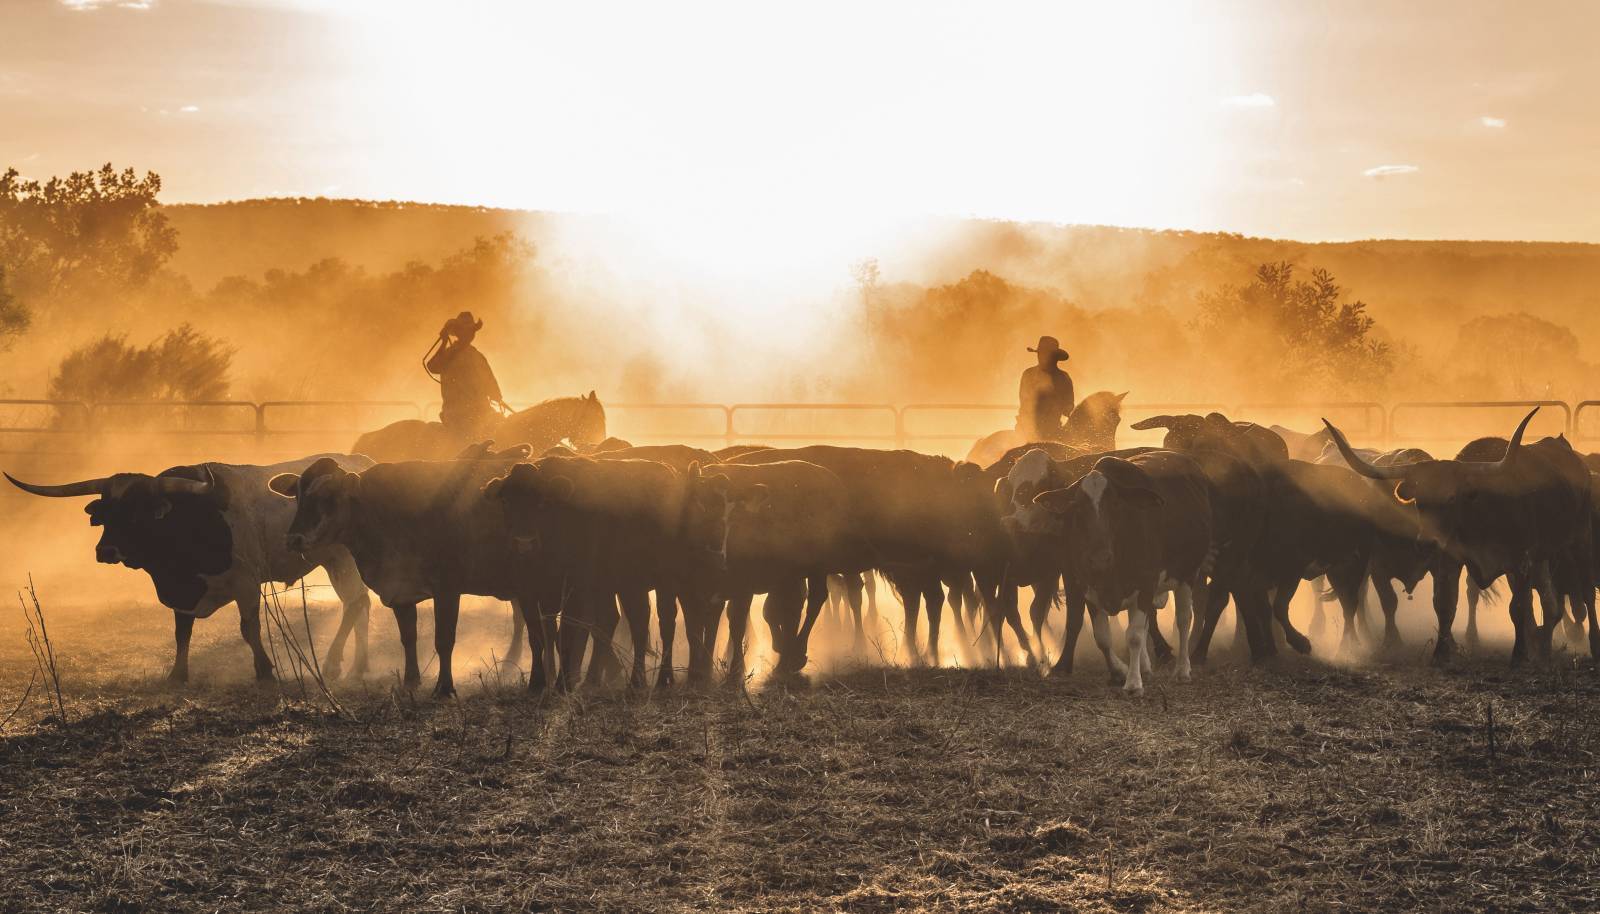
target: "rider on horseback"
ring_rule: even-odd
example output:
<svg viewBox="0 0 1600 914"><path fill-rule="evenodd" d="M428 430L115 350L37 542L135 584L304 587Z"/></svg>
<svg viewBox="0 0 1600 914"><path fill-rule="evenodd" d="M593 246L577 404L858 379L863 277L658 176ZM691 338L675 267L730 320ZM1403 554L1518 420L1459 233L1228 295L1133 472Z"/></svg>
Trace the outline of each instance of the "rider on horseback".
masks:
<svg viewBox="0 0 1600 914"><path fill-rule="evenodd" d="M482 326L482 320L475 320L470 311L463 311L456 317L445 322L436 345L439 349L425 363L427 370L441 385L441 423L452 433L464 438L475 438L485 433L500 415L496 407L507 409L495 376L486 359L471 343Z"/></svg>
<svg viewBox="0 0 1600 914"><path fill-rule="evenodd" d="M1070 357L1054 337L1041 335L1037 347L1030 347L1028 351L1037 353L1037 364L1022 373L1019 390L1020 410L1016 427L1026 442L1060 440L1063 433L1063 420L1073 411L1075 404L1073 383L1069 375L1058 367L1058 363L1065 361Z"/></svg>

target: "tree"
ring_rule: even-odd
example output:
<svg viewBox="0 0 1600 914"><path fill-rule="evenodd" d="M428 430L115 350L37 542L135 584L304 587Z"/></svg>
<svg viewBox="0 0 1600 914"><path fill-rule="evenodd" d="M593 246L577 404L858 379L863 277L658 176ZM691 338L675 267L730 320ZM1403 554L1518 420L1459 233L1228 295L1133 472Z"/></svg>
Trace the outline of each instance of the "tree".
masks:
<svg viewBox="0 0 1600 914"><path fill-rule="evenodd" d="M7 275L5 266L0 263L0 351L7 349L15 336L19 335L27 329L31 320L30 314L26 308L17 302L14 296L7 290Z"/></svg>
<svg viewBox="0 0 1600 914"><path fill-rule="evenodd" d="M88 401L121 400L151 400L186 401L226 399L230 385L228 374L233 354L231 347L184 324L143 348L128 343L125 336L107 335L68 354L50 380L47 393L51 399Z"/></svg>
<svg viewBox="0 0 1600 914"><path fill-rule="evenodd" d="M1326 269L1312 269L1309 280L1295 280L1293 263L1282 261L1260 265L1250 283L1199 295L1195 328L1198 340L1216 364L1234 372L1234 380L1249 390L1264 390L1276 393L1341 397L1381 391L1393 369L1393 355L1388 344L1375 337L1375 324L1362 301L1345 301L1345 292Z"/></svg>
<svg viewBox="0 0 1600 914"><path fill-rule="evenodd" d="M1462 324L1448 362L1457 374L1456 390L1486 398L1583 396L1596 377L1596 368L1582 360L1580 340L1571 329L1524 312L1478 316Z"/></svg>
<svg viewBox="0 0 1600 914"><path fill-rule="evenodd" d="M161 177L149 171L140 179L131 168L118 172L109 162L97 171L72 173L66 178L54 177L44 182L23 179L17 170L9 169L0 176L0 264L8 266L15 295L26 305L39 309L65 299L85 300L97 296L114 296L143 286L157 274L177 249L177 235L155 200L161 189Z"/></svg>

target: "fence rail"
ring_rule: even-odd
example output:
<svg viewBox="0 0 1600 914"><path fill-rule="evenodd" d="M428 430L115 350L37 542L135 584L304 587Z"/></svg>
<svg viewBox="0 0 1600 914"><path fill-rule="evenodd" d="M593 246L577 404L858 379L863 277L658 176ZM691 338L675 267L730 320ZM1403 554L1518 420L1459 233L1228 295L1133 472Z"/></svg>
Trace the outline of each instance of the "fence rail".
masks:
<svg viewBox="0 0 1600 914"><path fill-rule="evenodd" d="M416 402L399 400L211 401L179 402L0 399L0 454L39 453L43 443L127 434L196 444L207 437L253 443L260 451L285 450L298 439L320 438L319 446L347 447L353 436L399 418L422 418L426 410ZM1010 425L1017 408L1014 403L774 403L624 402L605 405L615 434L628 439L732 444L757 441L859 442L906 447L915 442L963 443ZM1314 423L1322 415L1334 416L1354 436L1373 446L1438 441L1508 433L1511 426L1491 432L1484 422L1491 417L1501 425L1511 410L1545 409L1534 428L1564 434L1578 441L1600 441L1600 426L1586 433L1582 420L1600 413L1600 400L1583 400L1574 405L1558 400L1516 400L1512 401L1407 401L1388 405L1371 401L1196 403L1124 403L1126 422L1161 413L1220 411L1236 419ZM1445 418L1427 431L1413 431L1396 421L1427 413ZM1460 431L1470 413L1484 429L1472 435ZM335 424L306 423L312 415L324 417ZM33 446L19 450L19 440Z"/></svg>

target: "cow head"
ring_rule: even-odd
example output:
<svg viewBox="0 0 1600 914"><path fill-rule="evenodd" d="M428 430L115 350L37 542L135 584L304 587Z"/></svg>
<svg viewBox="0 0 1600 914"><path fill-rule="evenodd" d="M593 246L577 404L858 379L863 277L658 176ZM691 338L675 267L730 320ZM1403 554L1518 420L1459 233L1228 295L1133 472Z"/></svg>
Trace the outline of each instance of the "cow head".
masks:
<svg viewBox="0 0 1600 914"><path fill-rule="evenodd" d="M1059 487L1061 483L1052 460L1047 452L1041 449L1034 449L1022 455L1012 466L1007 475L996 482L994 492L1005 529L1013 535L1024 533L1046 533L1060 528L1056 518L1041 506L1035 504L1034 499L1040 492Z"/></svg>
<svg viewBox="0 0 1600 914"><path fill-rule="evenodd" d="M539 520L544 512L568 504L575 488L574 481L570 477L542 471L536 464L518 463L504 476L489 480L483 487L483 495L503 505L508 533L516 550L525 555L536 553L540 547Z"/></svg>
<svg viewBox="0 0 1600 914"><path fill-rule="evenodd" d="M1104 457L1082 478L1063 488L1046 490L1035 496L1034 503L1056 518L1059 526L1089 574L1098 575L1109 571L1114 556L1113 519L1128 512L1141 512L1162 507L1164 502L1147 473L1135 463L1116 457Z"/></svg>
<svg viewBox="0 0 1600 914"><path fill-rule="evenodd" d="M683 539L697 555L709 558L710 563L719 570L726 569L730 519L742 501L731 492L731 482L726 476L705 473L696 460L690 464L686 473L687 481L682 530ZM761 505L767 501L766 487L762 485L758 498Z"/></svg>
<svg viewBox="0 0 1600 914"><path fill-rule="evenodd" d="M1535 408L1519 423L1500 460L1490 461L1425 459L1406 464L1379 465L1360 456L1337 428L1323 420L1334 442L1350 468L1369 479L1381 481L1399 503L1416 507L1420 520L1421 537L1466 563L1474 579L1483 586L1508 570L1513 558L1499 545L1496 533L1506 525L1501 511L1513 497L1507 488L1516 470L1525 430L1539 408Z"/></svg>
<svg viewBox="0 0 1600 914"><path fill-rule="evenodd" d="M98 496L85 507L91 525L102 528L95 555L98 562L148 571L164 604L178 610L193 610L207 589L202 576L223 574L232 564L232 532L223 513L229 496L206 465L170 468L157 476L137 473L124 473L60 485L39 485L23 482L6 474L10 481L25 492L46 497Z"/></svg>
<svg viewBox="0 0 1600 914"><path fill-rule="evenodd" d="M355 508L360 496L361 474L347 472L330 457L314 461L302 474L284 473L273 477L268 484L271 491L282 497L296 500L296 511L285 538L285 546L292 553L302 553L344 541L351 527Z"/></svg>

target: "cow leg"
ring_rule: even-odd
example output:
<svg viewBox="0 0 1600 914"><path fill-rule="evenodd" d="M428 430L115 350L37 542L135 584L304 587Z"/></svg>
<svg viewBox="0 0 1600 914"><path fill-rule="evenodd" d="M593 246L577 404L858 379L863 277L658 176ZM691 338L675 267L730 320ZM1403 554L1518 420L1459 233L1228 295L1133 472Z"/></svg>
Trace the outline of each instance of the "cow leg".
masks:
<svg viewBox="0 0 1600 914"><path fill-rule="evenodd" d="M820 614L821 604L827 593L825 576L820 575L809 577L806 604L806 616L792 640L792 660L789 655L784 658L788 672L797 673L803 670L809 661L808 655L809 639L814 626Z"/></svg>
<svg viewBox="0 0 1600 914"><path fill-rule="evenodd" d="M259 681L268 681L274 678L272 664L262 641L260 616L261 596L259 590L251 590L238 596L236 600L240 615L240 632L243 639L251 648L254 662L255 678Z"/></svg>
<svg viewBox="0 0 1600 914"><path fill-rule="evenodd" d="M592 594L591 605L594 610L590 613L592 650L589 669L585 678L585 685L602 686L607 677L615 673L620 673L620 664L615 653L614 636L619 617L617 606L617 594L611 591L603 591Z"/></svg>
<svg viewBox="0 0 1600 914"><path fill-rule="evenodd" d="M512 609L511 618L513 629L506 650L500 661L501 668L509 673L519 670L524 639L528 635L525 631L526 622L525 613L516 606L516 601L512 601Z"/></svg>
<svg viewBox="0 0 1600 914"><path fill-rule="evenodd" d="M1465 640L1469 649L1475 651L1479 644L1479 634L1477 622L1479 603L1483 592L1470 579L1466 582L1465 591L1468 618L1465 634ZM1435 581L1435 591L1437 594L1438 581L1436 576ZM1458 578L1460 573L1458 568L1457 573Z"/></svg>
<svg viewBox="0 0 1600 914"><path fill-rule="evenodd" d="M579 684L584 656L592 630L594 605L593 595L585 586L576 586L569 577L560 583L559 623L556 631L558 666L556 685L560 691L570 691ZM595 662L600 657L596 651Z"/></svg>
<svg viewBox="0 0 1600 914"><path fill-rule="evenodd" d="M1588 631L1588 638L1592 661L1600 661L1600 624L1597 624L1596 609L1595 589L1591 587L1585 587L1581 598L1585 614Z"/></svg>
<svg viewBox="0 0 1600 914"><path fill-rule="evenodd" d="M523 620L519 627L525 631L531 658L531 667L528 680L528 688L530 692L539 692L548 686L548 668L546 664L546 646L543 642L543 628L539 619L534 616L539 613L540 600L536 593L510 600L515 615Z"/></svg>
<svg viewBox="0 0 1600 914"><path fill-rule="evenodd" d="M1191 630L1194 620L1194 588L1188 584L1177 588L1174 593L1175 608L1174 613L1174 622L1175 634L1178 644L1176 654L1176 677L1181 681L1188 681L1191 676L1190 643L1191 639Z"/></svg>
<svg viewBox="0 0 1600 914"><path fill-rule="evenodd" d="M1300 582L1298 576L1281 582L1273 596L1272 605L1272 613L1290 647L1300 654L1309 654L1312 648L1309 640L1294 627L1289 615L1290 604Z"/></svg>
<svg viewBox="0 0 1600 914"><path fill-rule="evenodd" d="M445 698L455 695L453 680L453 649L455 644L460 607L460 594L456 593L434 594L435 636L435 646L438 657L438 674L433 694L433 698Z"/></svg>
<svg viewBox="0 0 1600 914"><path fill-rule="evenodd" d="M633 662L629 678L629 688L642 689L646 686L645 667L649 643L650 600L648 589L623 590L618 595L629 630L633 651Z"/></svg>
<svg viewBox="0 0 1600 914"><path fill-rule="evenodd" d="M1147 655L1151 655L1163 664L1173 659L1174 653L1173 649L1160 630L1158 618L1158 608L1153 608L1149 617L1145 645Z"/></svg>
<svg viewBox="0 0 1600 914"><path fill-rule="evenodd" d="M1213 580L1206 589L1206 598L1196 619L1196 633L1190 653L1191 664L1203 664L1207 661L1209 646L1215 635L1221 617L1227 606L1230 590ZM1236 598L1235 602L1236 632L1243 624L1243 614L1242 605Z"/></svg>
<svg viewBox="0 0 1600 914"><path fill-rule="evenodd" d="M417 603L398 603L391 607L396 620L404 655L404 685L408 688L414 688L420 685L420 671L418 663L417 638Z"/></svg>
<svg viewBox="0 0 1600 914"><path fill-rule="evenodd" d="M1530 645L1534 638L1532 612L1532 583L1528 576L1519 572L1514 572L1506 576L1512 592L1509 608L1509 612L1515 631L1511 663L1513 667L1522 665L1530 659Z"/></svg>
<svg viewBox="0 0 1600 914"><path fill-rule="evenodd" d="M1234 591L1236 614L1236 626L1242 629L1247 640L1252 663L1260 663L1277 656L1278 648L1273 632L1273 604L1266 591L1258 586L1247 586Z"/></svg>
<svg viewBox="0 0 1600 914"><path fill-rule="evenodd" d="M1076 643L1081 633L1085 611L1083 595L1074 593L1069 587L1065 594L1066 616L1061 651L1051 671L1052 676L1066 676L1073 672Z"/></svg>
<svg viewBox="0 0 1600 914"><path fill-rule="evenodd" d="M677 597L673 591L658 587L655 598L657 622L661 641L660 658L656 684L658 689L672 686L674 675L674 655L677 615ZM686 619L686 632L691 631ZM691 645L691 657L695 652Z"/></svg>
<svg viewBox="0 0 1600 914"><path fill-rule="evenodd" d="M792 583L787 582L768 592L764 601L763 618L767 623L770 634L771 648L779 656L774 672L786 672L786 661L792 654L792 647L797 631L805 599L803 579Z"/></svg>
<svg viewBox="0 0 1600 914"><path fill-rule="evenodd" d="M847 601L853 618L853 650L859 654L866 649L867 639L864 621L864 609L863 602L866 590L862 574L847 574L844 578Z"/></svg>
<svg viewBox="0 0 1600 914"><path fill-rule="evenodd" d="M1437 623L1434 661L1440 661L1448 658L1456 651L1452 631L1463 567L1461 563L1441 559L1434 562L1430 572L1433 584L1433 600ZM1477 647L1476 613L1477 609L1477 589L1469 579L1467 587L1469 611L1469 622L1466 636L1470 647Z"/></svg>
<svg viewBox="0 0 1600 914"><path fill-rule="evenodd" d="M1548 660L1552 654L1554 630L1565 615L1565 609L1553 581L1551 565L1547 562L1541 566L1532 577L1530 582L1538 594L1541 606L1541 617L1535 649L1538 657L1543 660ZM1531 602L1529 619L1531 620Z"/></svg>
<svg viewBox="0 0 1600 914"><path fill-rule="evenodd" d="M1584 639L1584 611L1581 594L1577 593L1563 597L1563 605L1570 610L1570 615L1563 616L1562 622L1566 640L1574 646L1581 645Z"/></svg>
<svg viewBox="0 0 1600 914"><path fill-rule="evenodd" d="M1313 612L1308 632L1309 636L1312 640L1321 640L1325 634L1327 625L1323 593L1326 586L1326 577L1320 577L1312 581L1311 593Z"/></svg>
<svg viewBox="0 0 1600 914"><path fill-rule="evenodd" d="M749 593L737 595L728 601L727 612L729 627L727 674L726 680L729 685L741 684L745 677L745 644L746 632L753 596Z"/></svg>
<svg viewBox="0 0 1600 914"><path fill-rule="evenodd" d="M1033 588L1033 594L1030 606L1030 620L1034 637L1039 649L1040 658L1045 664L1049 664L1044 631L1052 605L1055 601L1059 579L1055 575L1045 581L1036 582ZM1080 610L1079 617L1079 625L1081 630L1082 614Z"/></svg>
<svg viewBox="0 0 1600 914"><path fill-rule="evenodd" d="M1090 606L1088 610L1090 616L1093 633L1096 644L1105 659L1111 684L1118 684L1119 677L1125 682L1128 675L1128 667L1116 654L1113 636L1108 616L1096 607Z"/></svg>
<svg viewBox="0 0 1600 914"><path fill-rule="evenodd" d="M937 667L941 665L940 648L940 636L945 599L943 587L939 577L931 576L924 584L924 598L928 619L928 653L931 659L931 665Z"/></svg>
<svg viewBox="0 0 1600 914"><path fill-rule="evenodd" d="M355 640L353 675L359 678L368 673L369 627L371 601L368 590L355 566L353 559L346 553L323 564L332 585L341 602L343 610L339 627L325 655L322 672L329 681L341 678L344 646L348 637L354 632Z"/></svg>
<svg viewBox="0 0 1600 914"><path fill-rule="evenodd" d="M174 612L175 653L173 666L167 678L170 683L183 684L188 682L188 658L195 616L184 613Z"/></svg>
<svg viewBox="0 0 1600 914"><path fill-rule="evenodd" d="M1383 646L1387 651L1399 648L1402 643L1396 620L1398 604L1398 595L1393 586L1393 579L1384 574L1377 574L1372 577L1372 584L1385 618L1385 627Z"/></svg>
<svg viewBox="0 0 1600 914"><path fill-rule="evenodd" d="M1149 665L1146 652L1149 623L1154 608L1151 596L1141 591L1135 595L1134 605L1129 608L1126 635L1128 655L1128 672L1123 688L1124 692L1133 695L1141 695L1143 691L1143 676Z"/></svg>
<svg viewBox="0 0 1600 914"><path fill-rule="evenodd" d="M903 636L908 664L912 666L921 666L922 656L918 642L917 633L922 595L922 589L913 581L896 581L896 587L900 592L904 605L904 632Z"/></svg>
<svg viewBox="0 0 1600 914"><path fill-rule="evenodd" d="M1327 578L1341 607L1343 619L1343 629L1339 649L1341 653L1348 653L1364 641L1358 629L1358 615L1360 608L1362 585L1367 576L1365 562L1359 565L1335 568L1329 571Z"/></svg>

